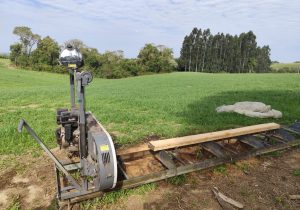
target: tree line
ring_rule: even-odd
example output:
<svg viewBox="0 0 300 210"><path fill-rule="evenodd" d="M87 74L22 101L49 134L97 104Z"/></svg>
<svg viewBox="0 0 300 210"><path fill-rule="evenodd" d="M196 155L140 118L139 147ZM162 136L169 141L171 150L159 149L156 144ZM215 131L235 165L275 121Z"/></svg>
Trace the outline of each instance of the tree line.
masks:
<svg viewBox="0 0 300 210"><path fill-rule="evenodd" d="M83 68L92 72L94 76L106 78L119 78L154 73L181 71L209 72L213 73L218 72L238 73L261 72L269 72L271 63L269 46L265 46L261 47L257 46L256 37L252 31L238 35L234 35L219 33L215 35L211 34L209 29L202 30L194 28L191 33L184 38L179 59L174 59L172 49L162 45L146 44L139 52L137 58L125 58L123 50L100 52L95 48L86 46L80 39L73 39L61 44L49 36L43 37L32 32L31 28L24 26L18 26L13 29L13 34L19 37L19 42L15 43L10 46L10 51L9 58L15 65L39 71L46 71L60 73L66 72L64 68L59 63L59 55L62 49L69 43L81 51L85 64Z"/></svg>
<svg viewBox="0 0 300 210"><path fill-rule="evenodd" d="M201 30L203 29L194 28L189 35L185 36L180 53L180 57L178 60L180 72L181 71L210 72L246 73L253 72L269 72L271 63L270 56L270 50L269 46L263 46L261 47L257 46L256 35L251 31L238 35L222 34L224 33L211 34L210 29Z"/></svg>
<svg viewBox="0 0 300 210"><path fill-rule="evenodd" d="M94 76L106 78L119 78L144 74L154 73L169 72L176 70L177 64L174 58L172 49L162 45L146 44L140 51L137 58L128 59L124 57L124 53L120 50L116 51L108 51L101 53L95 48L88 47L80 39L74 39L67 41L61 45L49 36L43 38L39 35L32 32L30 28L25 26L19 26L14 28L13 33L19 37L19 42L15 43L10 46L10 53L9 58L15 65L25 68L29 68L38 71L46 71L60 73L65 73L65 68L59 65L59 55L62 49L69 43L81 51L85 64L83 68L92 72Z"/></svg>

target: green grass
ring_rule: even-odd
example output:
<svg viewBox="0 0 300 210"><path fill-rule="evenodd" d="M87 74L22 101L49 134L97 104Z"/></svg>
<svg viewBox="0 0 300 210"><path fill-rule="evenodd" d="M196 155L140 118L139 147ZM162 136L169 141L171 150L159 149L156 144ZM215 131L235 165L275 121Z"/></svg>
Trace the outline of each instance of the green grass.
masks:
<svg viewBox="0 0 300 210"><path fill-rule="evenodd" d="M143 195L150 191L154 190L156 188L156 184L154 183L149 183L151 184L146 184L135 188L133 189L123 189L116 191L105 193L102 197L89 200L81 203L81 208L84 209L97 209L101 208L105 209L105 205L106 206L110 204L114 204L117 203L120 199L124 199L127 198L132 195Z"/></svg>
<svg viewBox="0 0 300 210"><path fill-rule="evenodd" d="M21 209L20 204L20 196L18 195L14 195L14 196L11 200L10 205L5 209L8 210L17 210Z"/></svg>
<svg viewBox="0 0 300 210"><path fill-rule="evenodd" d="M166 179L166 182L173 185L180 186L181 186L187 182L187 175L185 174L181 174L183 175L180 175Z"/></svg>
<svg viewBox="0 0 300 210"><path fill-rule="evenodd" d="M296 176L300 177L300 169L296 169L293 171L293 175Z"/></svg>
<svg viewBox="0 0 300 210"><path fill-rule="evenodd" d="M1 66L5 66L8 67L11 63L9 59L6 59L0 58L0 64Z"/></svg>
<svg viewBox="0 0 300 210"><path fill-rule="evenodd" d="M262 155L262 157L272 157L276 158L277 156L277 158L282 156L284 152L285 151L272 151L274 152L267 153Z"/></svg>
<svg viewBox="0 0 300 210"><path fill-rule="evenodd" d="M214 172L219 174L226 175L227 175L227 170L226 165L222 165L215 167L213 170Z"/></svg>
<svg viewBox="0 0 300 210"><path fill-rule="evenodd" d="M172 73L166 74L144 76L115 80L96 79L88 86L86 91L87 109L93 112L99 120L113 136L114 140L117 144L128 144L140 142L153 135L163 138L175 137L248 125L273 121L285 124L291 123L300 118L300 75L296 74L215 74L193 73ZM25 132L21 134L17 133L17 126L20 118L24 118L48 146L55 147L56 143L54 132L56 128L55 110L59 107L69 107L69 92L68 75L63 75L8 68L0 61L0 154L19 154L39 147ZM232 113L216 114L215 107L225 104L230 104L243 100L256 101L261 101L283 112L283 118L278 120L270 119L255 119Z"/></svg>
<svg viewBox="0 0 300 210"><path fill-rule="evenodd" d="M250 169L250 166L248 164L244 163L235 162L235 164L237 167L239 169L245 173L249 173Z"/></svg>

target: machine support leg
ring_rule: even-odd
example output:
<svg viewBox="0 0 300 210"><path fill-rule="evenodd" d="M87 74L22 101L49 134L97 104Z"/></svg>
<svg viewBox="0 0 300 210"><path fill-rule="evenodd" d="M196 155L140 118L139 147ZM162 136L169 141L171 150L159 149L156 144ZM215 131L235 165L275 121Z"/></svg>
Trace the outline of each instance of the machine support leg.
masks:
<svg viewBox="0 0 300 210"><path fill-rule="evenodd" d="M57 188L57 197L60 201L61 197L61 183L59 171L56 166L55 164L54 167L55 172L56 176Z"/></svg>
<svg viewBox="0 0 300 210"><path fill-rule="evenodd" d="M47 147L39 138L37 135L27 123L24 119L21 119L19 123L18 130L20 132L21 132L23 127L25 127L28 132L42 148L54 162L55 163L57 168L65 174L67 179L71 182L76 189L81 190L81 188L79 184L76 181L69 173L59 161Z"/></svg>

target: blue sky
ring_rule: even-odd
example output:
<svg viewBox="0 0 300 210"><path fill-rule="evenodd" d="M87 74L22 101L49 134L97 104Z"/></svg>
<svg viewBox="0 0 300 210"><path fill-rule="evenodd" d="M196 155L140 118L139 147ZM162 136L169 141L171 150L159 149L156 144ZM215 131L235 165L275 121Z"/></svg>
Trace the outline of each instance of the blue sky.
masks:
<svg viewBox="0 0 300 210"><path fill-rule="evenodd" d="M101 52L108 50L124 50L126 57L135 57L145 43L163 44L173 49L175 56L179 56L180 49L184 36L189 33L193 27L210 28L213 33L221 32L233 34L237 34L251 30L257 35L258 45L269 45L272 51L271 58L283 62L288 62L300 60L300 0L294 0L178 0L60 0L1 0L0 13L0 52L9 52L9 45L19 40L12 33L13 27L23 25L31 28L33 32L44 36L49 35L60 43L73 38L82 39L86 45L97 48Z"/></svg>

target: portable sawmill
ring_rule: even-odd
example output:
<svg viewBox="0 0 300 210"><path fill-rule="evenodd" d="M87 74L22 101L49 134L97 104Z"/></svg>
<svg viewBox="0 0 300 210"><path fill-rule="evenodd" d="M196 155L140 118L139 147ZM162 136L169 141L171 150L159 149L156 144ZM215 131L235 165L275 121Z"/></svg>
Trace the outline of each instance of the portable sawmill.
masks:
<svg viewBox="0 0 300 210"><path fill-rule="evenodd" d="M92 73L79 70L83 64L83 60L79 50L68 44L59 57L61 64L66 66L70 77L70 99L71 105L70 109L64 108L57 110L56 117L59 127L55 132L57 142L61 149L67 152L64 160L54 155L41 140L31 127L22 118L18 128L20 133L23 126L54 162L57 182L57 197L60 202L77 202L98 196L105 192L125 188L130 188L198 170L205 169L226 163L299 145L300 123L295 123L290 126L281 126L275 123L262 124L208 133L168 139L152 141L128 148L116 150L112 139L110 135L92 113L85 110L85 89L93 80Z"/></svg>

